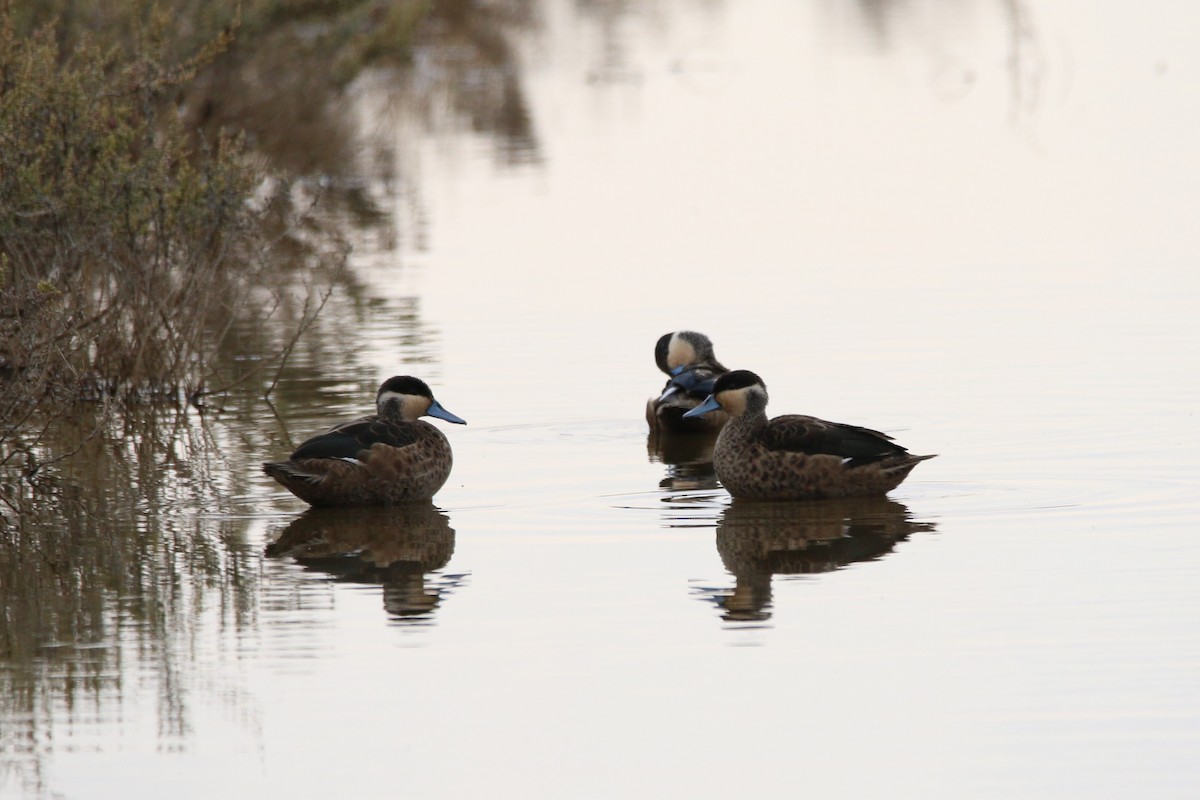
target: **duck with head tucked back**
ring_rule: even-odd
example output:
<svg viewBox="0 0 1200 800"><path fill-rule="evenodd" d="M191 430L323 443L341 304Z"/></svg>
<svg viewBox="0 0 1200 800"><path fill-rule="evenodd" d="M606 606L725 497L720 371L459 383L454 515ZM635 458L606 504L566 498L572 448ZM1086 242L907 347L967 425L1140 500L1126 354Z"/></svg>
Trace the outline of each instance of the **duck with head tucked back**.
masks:
<svg viewBox="0 0 1200 800"><path fill-rule="evenodd" d="M466 424L464 420L445 410L434 398L428 385L414 376L391 377L380 386L376 400L377 414L341 424L302 443L287 461L263 463L263 471L301 499L315 506L348 506L394 504L430 499L446 482L452 467L452 452L448 440L440 430L418 417L428 415L459 424Z"/></svg>
<svg viewBox="0 0 1200 800"><path fill-rule="evenodd" d="M667 433L716 433L729 418L722 412L715 412L702 417L684 418L686 412L700 405L711 392L715 379L729 371L715 357L711 340L704 334L692 331L677 331L660 336L655 348L655 359L658 367L670 377L660 395L649 399L646 409L646 419L652 431Z"/></svg>
<svg viewBox="0 0 1200 800"><path fill-rule="evenodd" d="M830 422L809 416L785 415L769 420L766 413L768 397L764 381L751 371L736 370L719 377L706 401L683 416L694 417L720 410L731 417L715 443L713 463L719 481L735 499L792 500L882 495L898 486L918 463L934 455L912 455L884 433L857 426Z"/></svg>

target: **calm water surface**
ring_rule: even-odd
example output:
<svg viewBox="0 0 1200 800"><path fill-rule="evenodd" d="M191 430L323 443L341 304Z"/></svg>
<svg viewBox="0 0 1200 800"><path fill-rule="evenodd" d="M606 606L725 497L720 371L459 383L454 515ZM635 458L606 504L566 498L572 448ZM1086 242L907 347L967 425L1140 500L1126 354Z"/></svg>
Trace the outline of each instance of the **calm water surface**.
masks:
<svg viewBox="0 0 1200 800"><path fill-rule="evenodd" d="M637 4L547 2L512 36L516 68L495 72L419 60L413 77L372 76L355 86L366 176L395 224L359 236L353 261L357 292L338 295L283 377L272 409L249 394L231 397L224 413L131 429L125 472L84 460L55 525L86 555L26 554L75 565L88 606L10 577L0 730L3 796L32 797L712 797L751 791L841 797L1195 797L1200 790L1200 469L1197 191L1200 186L1200 9L1166 0L1132 10L1081 2L676 2ZM662 449L647 441L642 405L661 384L651 353L658 335L685 326L710 333L722 362L764 376L774 413L808 413L887 430L916 453L939 452L886 500L833 504L731 506L699 447ZM258 474L256 467L332 421L365 412L381 377L408 372L427 378L441 403L471 424L446 427L457 466L432 507L316 514ZM438 92L444 82L476 82L497 104L489 126ZM148 441L168 441L167 455L142 456Z"/></svg>

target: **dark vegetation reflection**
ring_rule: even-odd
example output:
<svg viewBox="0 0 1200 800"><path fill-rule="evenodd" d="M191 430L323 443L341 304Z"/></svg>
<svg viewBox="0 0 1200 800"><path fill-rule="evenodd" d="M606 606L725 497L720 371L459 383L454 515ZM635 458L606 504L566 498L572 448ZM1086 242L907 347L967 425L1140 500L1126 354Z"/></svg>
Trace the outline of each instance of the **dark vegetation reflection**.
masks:
<svg viewBox="0 0 1200 800"><path fill-rule="evenodd" d="M913 521L906 505L886 498L855 498L849 499L797 502L759 502L733 501L718 518L715 540L722 562L735 581L733 588L699 588L700 596L718 607L725 622L763 622L772 616L772 578L777 575L803 575L834 571L851 563L878 560L915 532L934 531L934 524Z"/></svg>
<svg viewBox="0 0 1200 800"><path fill-rule="evenodd" d="M214 432L194 417L144 415L124 418L119 428L90 438L101 410L84 408L71 424L56 425L50 447L72 447L71 439L84 439L79 457L59 466L53 480L7 483L7 501L20 503L20 518L0 517L0 577L4 606L0 621L0 778L36 791L42 784L42 760L79 725L112 718L124 698L151 690L163 747L181 747L188 734L194 693L200 629L238 638L257 624L260 581L258 549L246 543L242 521L201 513L246 490L236 463L212 457ZM237 703L238 689L221 686L222 702Z"/></svg>
<svg viewBox="0 0 1200 800"><path fill-rule="evenodd" d="M446 597L463 584L466 575L444 572L454 552L455 532L450 525L448 516L430 503L414 503L389 508L309 509L287 525L275 541L266 547L267 556L292 559L307 569L326 574L336 581L382 586L382 605L391 618L413 624L427 624Z"/></svg>

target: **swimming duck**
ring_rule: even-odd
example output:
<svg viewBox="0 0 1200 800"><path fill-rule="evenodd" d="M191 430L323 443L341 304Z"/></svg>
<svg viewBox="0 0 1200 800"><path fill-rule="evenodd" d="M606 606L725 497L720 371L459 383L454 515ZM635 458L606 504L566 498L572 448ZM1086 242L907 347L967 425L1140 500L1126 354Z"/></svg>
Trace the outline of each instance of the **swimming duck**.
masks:
<svg viewBox="0 0 1200 800"><path fill-rule="evenodd" d="M768 420L766 413L768 397L764 381L756 374L746 370L735 370L717 378L711 395L702 404L684 414L685 419L720 410L731 417L723 428L714 447L714 466L720 482L735 499L791 500L882 495L899 485L919 462L935 456L913 455L880 432L861 427L825 421L811 416L787 415Z"/></svg>
<svg viewBox="0 0 1200 800"><path fill-rule="evenodd" d="M729 418L723 412L710 414L699 418L684 419L684 413L696 407L711 393L716 378L729 371L715 357L711 340L704 334L692 331L677 331L660 336L655 348L655 359L658 367L670 377L660 395L649 400L646 409L646 419L652 431L669 433L718 432Z"/></svg>
<svg viewBox="0 0 1200 800"><path fill-rule="evenodd" d="M458 424L466 424L464 420L444 409L434 398L427 384L412 376L391 377L380 386L376 400L377 414L341 424L302 443L287 461L263 463L263 471L301 499L315 506L340 506L393 504L430 499L447 480L453 464L450 443L439 429L418 418L427 415Z"/></svg>

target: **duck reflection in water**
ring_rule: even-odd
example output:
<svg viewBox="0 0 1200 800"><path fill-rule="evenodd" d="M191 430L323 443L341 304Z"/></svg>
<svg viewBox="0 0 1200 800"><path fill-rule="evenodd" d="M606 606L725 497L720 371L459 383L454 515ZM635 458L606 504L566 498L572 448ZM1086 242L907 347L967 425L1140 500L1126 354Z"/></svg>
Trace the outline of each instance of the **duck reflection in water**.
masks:
<svg viewBox="0 0 1200 800"><path fill-rule="evenodd" d="M732 622L755 622L770 619L773 575L800 575L834 571L850 563L880 559L914 532L933 531L936 525L913 521L906 506L886 498L846 498L797 503L782 501L733 501L718 519L715 542L723 564L736 580L733 589L701 589L702 596L722 609L722 619Z"/></svg>
<svg viewBox="0 0 1200 800"><path fill-rule="evenodd" d="M465 576L441 573L431 576L449 563L455 548L455 531L450 526L448 516L429 502L393 506L341 509L313 508L296 518L266 550L267 556L290 557L306 568L329 573L338 581L382 585L384 607L391 617L428 619L445 597L462 583Z"/></svg>
<svg viewBox="0 0 1200 800"><path fill-rule="evenodd" d="M659 484L661 488L671 491L716 491L720 489L713 463L713 449L716 436L704 434L664 436L652 432L646 441L649 461L667 465L666 474Z"/></svg>

